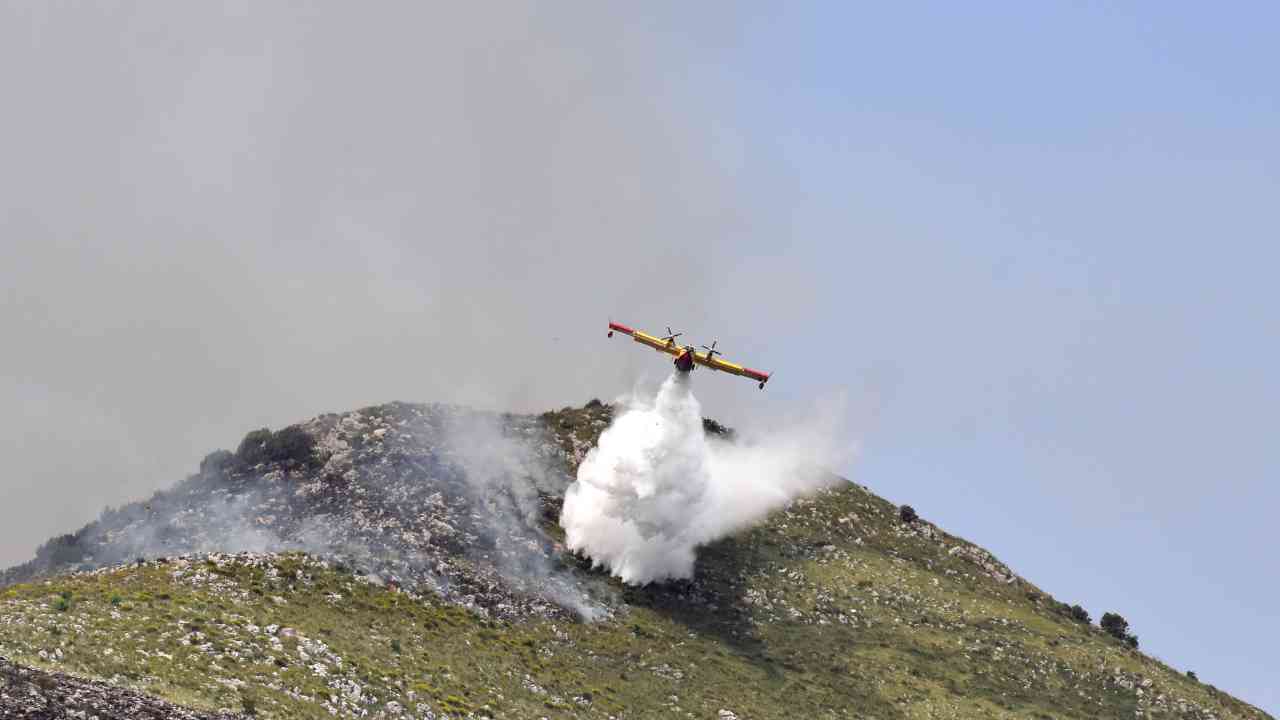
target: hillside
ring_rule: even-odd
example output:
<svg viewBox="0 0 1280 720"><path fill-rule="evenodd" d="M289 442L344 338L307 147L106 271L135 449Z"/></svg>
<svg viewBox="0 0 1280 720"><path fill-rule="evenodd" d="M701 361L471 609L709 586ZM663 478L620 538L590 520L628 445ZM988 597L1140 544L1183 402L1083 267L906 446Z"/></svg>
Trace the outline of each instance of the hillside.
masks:
<svg viewBox="0 0 1280 720"><path fill-rule="evenodd" d="M15 672L26 672L50 693L75 681L46 671L105 682L203 712L233 712L268 717L608 717L781 718L785 717L1266 718L1266 714L1133 649L1084 621L981 549L921 519L905 521L897 508L861 486L845 482L789 504L762 524L700 549L694 579L635 588L623 585L564 550L556 518L573 471L611 417L611 407L597 402L536 416L493 415L447 406L392 404L318 418L278 432L252 432L235 452L211 453L194 476L145 502L106 511L96 523L43 545L35 559L0 576L0 655L26 668L0 674L0 715L20 713ZM707 432L727 433L708 420Z"/></svg>

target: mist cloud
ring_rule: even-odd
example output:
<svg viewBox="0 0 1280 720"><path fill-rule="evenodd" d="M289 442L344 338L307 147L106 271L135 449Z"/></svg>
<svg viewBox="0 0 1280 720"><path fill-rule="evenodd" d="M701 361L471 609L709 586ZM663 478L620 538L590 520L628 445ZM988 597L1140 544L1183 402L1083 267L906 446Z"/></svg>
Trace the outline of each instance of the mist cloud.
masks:
<svg viewBox="0 0 1280 720"><path fill-rule="evenodd" d="M626 582L636 584L693 576L696 548L746 526L800 495L840 480L826 469L837 457L833 428L811 421L753 443L740 444L708 438L703 429L701 407L693 394L690 375L672 374L652 398L632 397L579 466L576 482L567 489L561 519L569 548L587 555Z"/></svg>
<svg viewBox="0 0 1280 720"><path fill-rule="evenodd" d="M246 430L391 400L453 402L496 410L536 411L616 393L653 359L631 352L604 353L603 323L610 315L638 323L672 322L701 333L730 301L738 312L714 325L724 337L745 336L753 298L725 298L704 283L711 273L730 274L749 237L736 184L720 163L724 126L711 120L725 84L692 82L705 42L728 31L723 14L683 9L673 14L515 4L450 8L392 2L378 8L184 3L87 7L38 4L0 7L0 82L7 88L5 127L0 137L0 325L5 328L0 397L15 399L0 424L8 477L0 517L0 566L21 561L45 538L92 519L105 504L120 504L177 481L211 448L233 446Z"/></svg>

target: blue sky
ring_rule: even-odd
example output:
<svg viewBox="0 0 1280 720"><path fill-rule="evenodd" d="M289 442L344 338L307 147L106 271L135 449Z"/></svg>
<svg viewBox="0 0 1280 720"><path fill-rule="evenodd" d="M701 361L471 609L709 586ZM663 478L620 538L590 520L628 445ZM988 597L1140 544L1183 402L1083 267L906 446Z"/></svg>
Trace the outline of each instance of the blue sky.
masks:
<svg viewBox="0 0 1280 720"><path fill-rule="evenodd" d="M1060 599L1128 617L1147 651L1276 713L1280 619L1275 600L1280 569L1270 521L1279 501L1275 436L1280 400L1277 268L1280 264L1280 104L1273 72L1280 64L1273 34L1280 13L1270 5L1140 4L1121 9L1060 4L910 4L870 8L839 4L763 13L724 47L721 71L739 103L724 121L743 149L753 192L786 199L784 264L821 279L801 329L784 337L800 345L820 342L824 354L805 375L842 374L873 388L881 410L851 475L945 527L984 545ZM787 352L775 364L791 368L805 356Z"/></svg>
<svg viewBox="0 0 1280 720"><path fill-rule="evenodd" d="M362 6L176 2L85 7L11 4L0 8L0 82L9 96L0 150L0 321L8 340L0 365L0 402L22 410L0 419L0 451L9 461L0 511L0 565L22 561L44 539L181 478L213 447L234 447L247 430L391 400L458 402L533 411L621 393L666 371L655 359L602 336L607 317L654 330L670 323L701 342L717 336L728 357L777 373L766 392L716 376L697 382L705 411L742 428L761 427L835 396L846 396L857 457L846 474L991 551L1060 600L1126 616L1147 652L1272 712L1280 713L1276 550L1280 328L1275 272L1280 263L1280 99L1275 4L1130 3L656 4L628 7L515 4L445 8L404 1Z"/></svg>

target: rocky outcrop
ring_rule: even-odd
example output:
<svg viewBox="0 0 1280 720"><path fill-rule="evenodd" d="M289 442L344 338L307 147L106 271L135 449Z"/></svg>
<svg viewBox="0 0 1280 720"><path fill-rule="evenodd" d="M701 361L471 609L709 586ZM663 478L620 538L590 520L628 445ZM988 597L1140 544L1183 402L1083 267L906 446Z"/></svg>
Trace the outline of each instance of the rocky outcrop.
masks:
<svg viewBox="0 0 1280 720"><path fill-rule="evenodd" d="M342 563L378 581L428 590L483 614L501 617L608 614L610 604L598 578L591 578L560 561L555 539L548 534L547 498L560 497L570 482L574 438L559 438L538 417L479 412L451 406L394 403L340 414L328 414L275 433L260 429L249 434L236 452L217 451L206 458L197 474L146 501L104 512L100 519L77 532L50 540L34 560L0 575L0 586L64 572L88 570L132 561L213 552L275 552L299 550Z"/></svg>
<svg viewBox="0 0 1280 720"><path fill-rule="evenodd" d="M12 663L0 656L0 717L16 720L51 720L55 719L106 720L239 720L245 716L228 712L208 713L177 706L143 694L104 683L86 680L55 672L46 672Z"/></svg>

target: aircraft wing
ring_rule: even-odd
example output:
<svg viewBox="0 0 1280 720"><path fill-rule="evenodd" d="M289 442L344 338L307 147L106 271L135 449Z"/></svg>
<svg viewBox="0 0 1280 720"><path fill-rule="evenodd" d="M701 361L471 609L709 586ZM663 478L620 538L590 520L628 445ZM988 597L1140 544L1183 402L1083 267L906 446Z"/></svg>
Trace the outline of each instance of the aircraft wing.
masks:
<svg viewBox="0 0 1280 720"><path fill-rule="evenodd" d="M711 355L705 352L697 352L694 357L695 363L711 369L749 378L758 382L762 385L770 379L770 374L749 368Z"/></svg>
<svg viewBox="0 0 1280 720"><path fill-rule="evenodd" d="M756 370L716 357L717 353L693 352L693 362L710 369L748 378L757 382L762 390L771 374ZM636 341L658 351L677 357L682 355L686 348L677 344L673 338L655 336L618 323L609 322L609 337L615 332L620 332L630 336Z"/></svg>
<svg viewBox="0 0 1280 720"><path fill-rule="evenodd" d="M648 346L656 350L675 356L680 355L683 349L673 342L667 341L660 337L653 336L641 331L617 323L609 322L610 332L620 332L631 336L635 341Z"/></svg>

